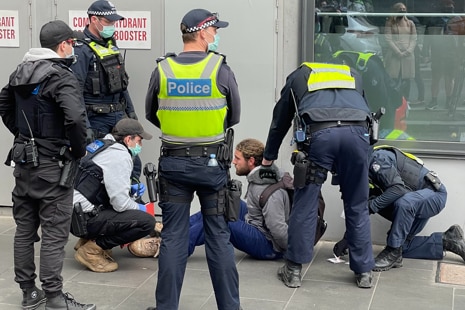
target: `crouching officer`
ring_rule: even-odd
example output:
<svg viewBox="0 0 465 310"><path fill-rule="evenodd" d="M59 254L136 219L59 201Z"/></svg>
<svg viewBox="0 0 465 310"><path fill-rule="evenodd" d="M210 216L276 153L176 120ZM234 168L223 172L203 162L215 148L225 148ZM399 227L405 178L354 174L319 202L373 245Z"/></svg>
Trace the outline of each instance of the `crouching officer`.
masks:
<svg viewBox="0 0 465 310"><path fill-rule="evenodd" d="M289 218L288 249L285 255L285 265L278 270L278 277L289 287L299 287L301 283L301 265L311 261L317 222L318 194L330 171L337 173L344 203L349 246L351 251L350 268L354 271L357 285L362 288L370 288L372 284L372 268L374 264L371 241L369 213L365 203L368 198L368 156L370 147L369 130L371 114L364 96L360 76L348 66L318 63L304 63L288 76L286 84L282 90L280 99L275 106L264 154L261 171L263 177L269 177L269 166L277 159L279 148L294 118L295 124L295 139L298 143L298 150L293 157L295 161L294 174L294 183L295 191L293 208Z"/></svg>
<svg viewBox="0 0 465 310"><path fill-rule="evenodd" d="M12 193L13 215L16 225L14 241L14 264L15 280L23 291L22 309L36 309L46 301L45 309L94 310L96 305L78 303L67 293L63 293L63 279L61 275L65 253L64 248L68 241L72 210L72 184L59 181L72 178L61 177L63 170L59 163L66 161L74 161L85 155L86 135L86 113L82 103L78 82L69 68L73 60L72 53L74 42L73 33L67 24L59 20L44 24L40 32L40 41L42 48L32 48L25 55L22 62L11 76L8 85L3 88L0 94L0 114L5 125L15 137L14 144L6 163L14 162L15 186ZM34 258L34 243L41 241L40 258L40 279L43 291L35 287L36 269ZM40 225L41 231L41 239L37 232Z"/></svg>
<svg viewBox="0 0 465 310"><path fill-rule="evenodd" d="M139 184L131 185L131 175L134 157L140 153L143 139L150 140L153 136L144 131L143 127L137 120L126 118L119 121L114 127L111 133L87 146L87 155L82 159L77 173L74 194L74 209L71 231L74 235L81 237L75 247L75 259L94 272L109 272L117 270L118 264L112 259L110 251L113 247L129 243L148 236L154 228L155 220L153 216L147 213L145 205L136 203L135 199L143 195L145 187ZM82 221L76 221L74 217L79 217Z"/></svg>
<svg viewBox="0 0 465 310"><path fill-rule="evenodd" d="M450 251L460 256L465 262L465 243L462 230L459 225L454 225L444 232L436 232L428 236L417 236L427 223L430 218L438 214L444 209L447 198L447 192L436 173L423 166L423 162L415 156L390 146L376 147L370 158L369 174L370 180L374 188L368 204L370 213L378 213L392 222L387 238L387 245L375 259L374 271L384 271L397 267L401 267L403 257L412 258L441 260L445 251Z"/></svg>
<svg viewBox="0 0 465 310"><path fill-rule="evenodd" d="M146 118L161 130L162 145L159 166L160 192L160 206L163 216L162 244L158 261L159 265L158 279L156 291L156 309L177 309L188 255L189 231L189 211L194 192L198 195L203 215L206 251L210 273L218 309L225 310L236 310L240 308L238 275L234 260L233 248L230 242L230 232L225 218L224 199L219 194L224 192L228 177L228 166L224 155L229 153L225 148L225 130L240 122L240 100L235 76L225 60L225 56L214 52L218 46L218 29L229 26L227 22L220 21L217 14L203 9L190 10L183 18L180 27L184 44L184 51L178 55L168 55L158 60L158 64L152 74L146 99ZM208 165L210 154L216 155L217 164ZM235 146L231 144L226 147L232 151Z"/></svg>

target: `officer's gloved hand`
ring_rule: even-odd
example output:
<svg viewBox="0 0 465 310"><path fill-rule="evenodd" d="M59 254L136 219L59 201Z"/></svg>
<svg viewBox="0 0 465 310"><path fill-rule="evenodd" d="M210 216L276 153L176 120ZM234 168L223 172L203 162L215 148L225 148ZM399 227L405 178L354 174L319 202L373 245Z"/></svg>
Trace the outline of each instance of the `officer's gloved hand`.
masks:
<svg viewBox="0 0 465 310"><path fill-rule="evenodd" d="M128 112L128 117L135 120L138 120L138 118L135 112L134 111L129 113Z"/></svg>
<svg viewBox="0 0 465 310"><path fill-rule="evenodd" d="M142 197L145 192L146 188L144 184L142 183L138 183L131 185L131 189L130 194L132 195L136 195L138 197Z"/></svg>
<svg viewBox="0 0 465 310"><path fill-rule="evenodd" d="M342 239L334 245L333 252L337 257L340 257L348 254L348 242L345 238Z"/></svg>
<svg viewBox="0 0 465 310"><path fill-rule="evenodd" d="M369 214L372 215L370 214L374 214L376 213L374 209L373 211L373 203L374 199L369 199L368 202L368 206Z"/></svg>
<svg viewBox="0 0 465 310"><path fill-rule="evenodd" d="M261 165L259 169L259 177L262 179L266 178L271 179L277 179L277 175L275 170L272 167L272 165Z"/></svg>
<svg viewBox="0 0 465 310"><path fill-rule="evenodd" d="M139 210L146 212L147 211L146 206L147 205L142 204L138 204L139 206Z"/></svg>

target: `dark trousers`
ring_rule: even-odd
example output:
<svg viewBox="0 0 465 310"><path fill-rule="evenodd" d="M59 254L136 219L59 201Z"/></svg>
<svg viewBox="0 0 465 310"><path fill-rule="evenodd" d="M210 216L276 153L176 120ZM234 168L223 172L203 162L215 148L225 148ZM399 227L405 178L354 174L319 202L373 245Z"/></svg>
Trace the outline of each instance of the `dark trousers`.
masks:
<svg viewBox="0 0 465 310"><path fill-rule="evenodd" d="M245 216L247 213L247 205L242 199L239 220L232 222L228 222L231 235L230 240L235 248L244 252L256 259L267 260L272 260L282 258L282 253L277 252L274 250L272 242L266 238L265 234L256 227L245 222ZM201 212L198 212L190 216L189 239L189 248L188 255L191 256L197 246L205 244L205 235L203 231L203 217Z"/></svg>
<svg viewBox="0 0 465 310"><path fill-rule="evenodd" d="M350 252L350 268L356 273L361 273L369 271L374 267L374 262L372 250L369 213L367 208L368 192L368 163L369 145L367 129L361 126L345 126L341 127L322 129L312 134L309 155L311 161L329 171L334 171L338 174L340 188L344 205L348 241ZM320 184L311 183L301 188L296 188L294 198L293 208L290 214L288 230L288 249L284 257L294 262L303 264L310 262L313 256L313 247L316 229L318 206L318 195L321 188ZM325 181L328 174L320 172L317 176Z"/></svg>
<svg viewBox="0 0 465 310"><path fill-rule="evenodd" d="M447 192L443 184L438 192L428 188L408 193L395 201L392 207L392 214L393 218L392 223L387 240L387 245L394 247L398 247L403 246L403 256L407 258L436 259L441 259L443 255L442 233L434 233L429 236L416 236L425 226L430 218L440 213L445 206L447 197Z"/></svg>
<svg viewBox="0 0 465 310"><path fill-rule="evenodd" d="M39 276L43 289L47 294L62 291L62 278L61 274L65 252L64 248L68 240L72 211L73 188L67 189L58 185L61 169L56 162L48 162L41 160L39 168L34 168L29 164L15 166L14 175L16 184L12 192L13 206L13 216L17 226L14 238L14 262L15 280L22 289L34 286L36 277L34 258L34 242L39 242L42 238L40 250L40 272ZM38 234L39 225L41 229L41 239Z"/></svg>
<svg viewBox="0 0 465 310"><path fill-rule="evenodd" d="M137 210L128 210L121 212L117 212L112 209L105 209L98 212L96 216L90 218L87 225L89 235L88 239L95 239L98 246L105 250L137 240L146 236L154 229L155 223L155 218L151 215L143 211Z"/></svg>
<svg viewBox="0 0 465 310"><path fill-rule="evenodd" d="M188 257L189 235L189 221L191 200L195 191L199 198L202 210L217 210L218 200L210 197L225 187L227 176L226 171L222 166L207 167L208 157L160 157L159 170L161 182L168 181L167 185L162 185L161 191L168 195L168 200L161 198L159 203L163 216L163 229L161 233L162 241L158 263L159 267L156 291L156 306L158 310L175 310L179 308L179 300ZM218 310L238 310L240 306L239 293L239 280L234 258L234 250L230 241L230 230L223 214L205 215L203 220L205 239L205 248L208 266L217 304Z"/></svg>

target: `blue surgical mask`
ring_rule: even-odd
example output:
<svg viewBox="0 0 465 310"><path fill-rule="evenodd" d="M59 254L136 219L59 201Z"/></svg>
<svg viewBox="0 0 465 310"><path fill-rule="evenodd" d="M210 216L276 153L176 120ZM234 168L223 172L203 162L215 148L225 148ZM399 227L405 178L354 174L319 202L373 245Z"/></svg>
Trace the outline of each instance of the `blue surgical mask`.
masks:
<svg viewBox="0 0 465 310"><path fill-rule="evenodd" d="M218 34L215 34L214 36L213 34L214 40L212 43L208 43L208 51L210 51L215 52L218 48L220 38ZM210 34L209 31L208 33Z"/></svg>
<svg viewBox="0 0 465 310"><path fill-rule="evenodd" d="M140 146L137 142L134 147L128 147L129 150L134 158L136 155L137 157L138 153L139 155L142 149L141 144Z"/></svg>
<svg viewBox="0 0 465 310"><path fill-rule="evenodd" d="M105 39L110 38L112 37L115 31L115 27L114 25L106 26L102 25L99 19L99 23L102 27L102 29L103 30L99 31L100 36Z"/></svg>

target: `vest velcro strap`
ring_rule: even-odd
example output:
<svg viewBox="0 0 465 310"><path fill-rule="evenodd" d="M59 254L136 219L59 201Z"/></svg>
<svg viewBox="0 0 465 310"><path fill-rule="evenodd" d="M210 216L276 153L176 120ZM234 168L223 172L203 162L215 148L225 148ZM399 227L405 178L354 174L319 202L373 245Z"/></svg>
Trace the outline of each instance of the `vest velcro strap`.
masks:
<svg viewBox="0 0 465 310"><path fill-rule="evenodd" d="M188 146L190 147L183 146L179 148L169 148L165 146L162 146L161 151L161 156L168 156L191 157L209 157L210 154L214 154L216 155L218 151L219 145L213 145L215 146L208 145L210 146Z"/></svg>
<svg viewBox="0 0 465 310"><path fill-rule="evenodd" d="M314 123L307 125L307 134L311 134L315 132L323 129L336 127L351 126L361 126L368 127L368 125L367 121L331 121L327 122L322 122Z"/></svg>

